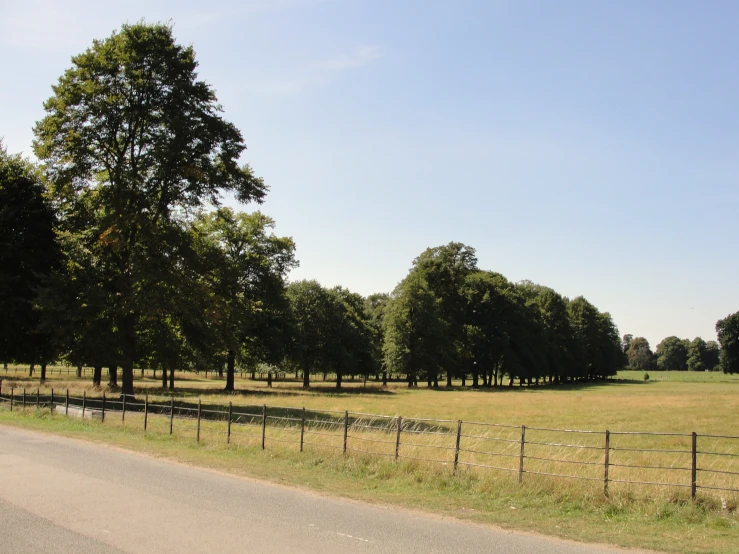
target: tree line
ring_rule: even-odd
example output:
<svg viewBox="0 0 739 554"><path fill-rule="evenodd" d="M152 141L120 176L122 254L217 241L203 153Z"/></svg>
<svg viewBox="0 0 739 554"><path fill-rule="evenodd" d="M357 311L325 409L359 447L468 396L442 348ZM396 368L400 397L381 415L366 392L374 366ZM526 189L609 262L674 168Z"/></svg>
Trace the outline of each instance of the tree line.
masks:
<svg viewBox="0 0 739 554"><path fill-rule="evenodd" d="M133 366L161 369L163 386L174 386L174 369L225 368L227 390L233 390L235 369L267 364L301 372L305 388L316 373L334 372L340 388L343 376L403 374L411 387L421 379L436 387L441 379L470 379L472 387L520 384L609 377L628 361L612 318L580 296L571 300L546 287L529 282L512 283L500 274L478 268L474 249L458 242L424 250L392 293L363 297L342 287L327 288L314 281L288 282L289 271L297 266L294 240L274 234L274 221L259 211L245 213L221 206L224 193L243 204L263 202L269 189L250 167L237 162L246 148L241 132L224 118L212 87L197 78L194 49L176 44L170 25L128 24L74 58L44 105L45 115L34 127L37 166L0 148L0 360L37 364L43 381L47 364L58 359L95 368L93 380L99 384L105 366L117 386L119 367L123 393L133 394Z"/></svg>

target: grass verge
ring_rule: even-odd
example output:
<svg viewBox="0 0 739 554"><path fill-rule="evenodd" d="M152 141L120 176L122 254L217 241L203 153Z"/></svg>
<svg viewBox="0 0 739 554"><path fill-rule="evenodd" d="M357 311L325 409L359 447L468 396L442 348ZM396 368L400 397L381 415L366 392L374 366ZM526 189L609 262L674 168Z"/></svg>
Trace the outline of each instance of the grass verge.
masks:
<svg viewBox="0 0 739 554"><path fill-rule="evenodd" d="M220 437L210 440L206 434L200 443L194 442L194 435L186 429L176 436L155 428L145 434L134 420L125 424L112 420L104 423L65 418L31 410L11 413L3 410L0 414L0 423L111 445L175 461L363 501L414 509L473 522L539 533L579 541L684 553L734 553L739 540L739 521L735 510L723 512L715 500L703 499L693 503L684 495L656 499L642 498L623 492L606 499L597 489L587 484L536 481L519 485L507 477L494 474L460 471L458 475L411 461L400 462L357 456L344 457L330 452L298 452L293 447L262 449L258 446L226 446Z"/></svg>

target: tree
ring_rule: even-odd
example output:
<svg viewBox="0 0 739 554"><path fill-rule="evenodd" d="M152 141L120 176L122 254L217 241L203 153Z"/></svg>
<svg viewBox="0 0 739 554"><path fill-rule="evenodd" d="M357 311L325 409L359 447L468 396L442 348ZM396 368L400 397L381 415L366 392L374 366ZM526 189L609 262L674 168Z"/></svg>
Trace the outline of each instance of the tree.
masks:
<svg viewBox="0 0 739 554"><path fill-rule="evenodd" d="M707 368L707 346L705 341L700 337L696 337L690 344L688 348L687 369L691 371L705 371Z"/></svg>
<svg viewBox="0 0 739 554"><path fill-rule="evenodd" d="M715 371L718 367L720 363L720 349L718 343L715 341L708 341L706 344L706 356L705 360L706 368L710 371Z"/></svg>
<svg viewBox="0 0 739 554"><path fill-rule="evenodd" d="M621 341L622 350L625 354L629 349L631 343L633 339L634 338L632 334L624 334Z"/></svg>
<svg viewBox="0 0 739 554"><path fill-rule="evenodd" d="M0 359L5 362L11 359L31 363L40 363L42 367L42 381L45 377L45 367L54 355L54 330L45 325L38 307L39 289L48 282L48 276L57 268L59 261L59 252L54 233L55 217L53 209L44 194L44 188L39 174L35 167L19 156L9 154L0 142L0 315Z"/></svg>
<svg viewBox="0 0 739 554"><path fill-rule="evenodd" d="M222 191L232 191L239 202L261 201L266 191L262 181L254 176L248 166L238 166L238 159L245 148L240 131L221 117L215 94L206 83L197 79L194 49L176 44L169 25L139 23L125 26L106 39L96 40L88 50L72 59L72 65L53 88L54 94L44 105L46 116L35 126L34 152L46 165L52 195L70 231L86 231L97 246L100 262L107 268L93 286L104 289L109 300L105 311L117 333L121 358L123 393L133 394L133 366L138 356L138 338L143 322L157 315L147 295L171 276L167 268L181 268L183 235L189 214L206 203L217 204ZM86 221L80 214L90 214Z"/></svg>
<svg viewBox="0 0 739 554"><path fill-rule="evenodd" d="M686 370L688 354L686 341L682 340L675 336L671 336L664 339L657 346L655 355L658 368L662 370L671 371Z"/></svg>
<svg viewBox="0 0 739 554"><path fill-rule="evenodd" d="M288 271L297 265L294 258L295 245L292 239L274 236L274 220L259 212L251 214L237 213L228 208L222 208L211 213L203 213L194 224L195 243L202 261L210 299L208 312L212 319L212 328L216 330L217 338L226 354L227 370L225 391L233 391L236 358L253 362L276 362L282 356L270 355L280 341L270 340L286 327L281 320L287 317L286 285L285 281Z"/></svg>
<svg viewBox="0 0 739 554"><path fill-rule="evenodd" d="M739 312L736 312L716 322L716 330L720 347L720 366L724 373L730 374L739 373Z"/></svg>
<svg viewBox="0 0 739 554"><path fill-rule="evenodd" d="M634 337L629 343L629 347L626 353L627 360L629 368L639 370L649 370L653 368L654 364L654 355L647 339L643 337Z"/></svg>

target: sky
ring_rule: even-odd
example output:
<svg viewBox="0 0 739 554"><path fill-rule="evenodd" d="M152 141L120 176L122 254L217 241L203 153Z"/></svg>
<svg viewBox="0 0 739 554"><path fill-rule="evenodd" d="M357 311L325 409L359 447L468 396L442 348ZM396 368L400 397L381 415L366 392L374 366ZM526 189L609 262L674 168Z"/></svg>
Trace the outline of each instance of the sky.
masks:
<svg viewBox="0 0 739 554"><path fill-rule="evenodd" d="M242 131L248 148L242 159L271 187L265 204L240 208L261 211L276 219L276 233L294 237L300 266L290 278L315 279L327 286L341 285L362 294L392 291L424 249L457 240L476 249L479 268L498 271L512 281L533 280L571 298L581 295L611 314L621 333L647 337L653 348L667 335L715 340L715 321L739 309L739 72L735 71L739 42L739 3L731 1L627 0L619 2L559 1L310 0L166 1L0 0L0 51L4 52L0 98L0 133L7 150L32 156L33 124L44 116L42 104L72 58L128 21L172 22L177 42L195 47L200 77L214 87L226 118Z"/></svg>

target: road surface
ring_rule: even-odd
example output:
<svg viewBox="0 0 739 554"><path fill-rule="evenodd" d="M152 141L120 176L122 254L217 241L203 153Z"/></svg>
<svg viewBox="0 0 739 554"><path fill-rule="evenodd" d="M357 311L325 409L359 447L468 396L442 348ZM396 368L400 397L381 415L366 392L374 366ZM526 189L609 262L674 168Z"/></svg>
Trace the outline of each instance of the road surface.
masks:
<svg viewBox="0 0 739 554"><path fill-rule="evenodd" d="M433 554L439 553L534 554L624 554L623 550L574 543L358 503L203 470L75 440L0 426L0 552L104 554L109 553L256 553L303 554L374 553Z"/></svg>

